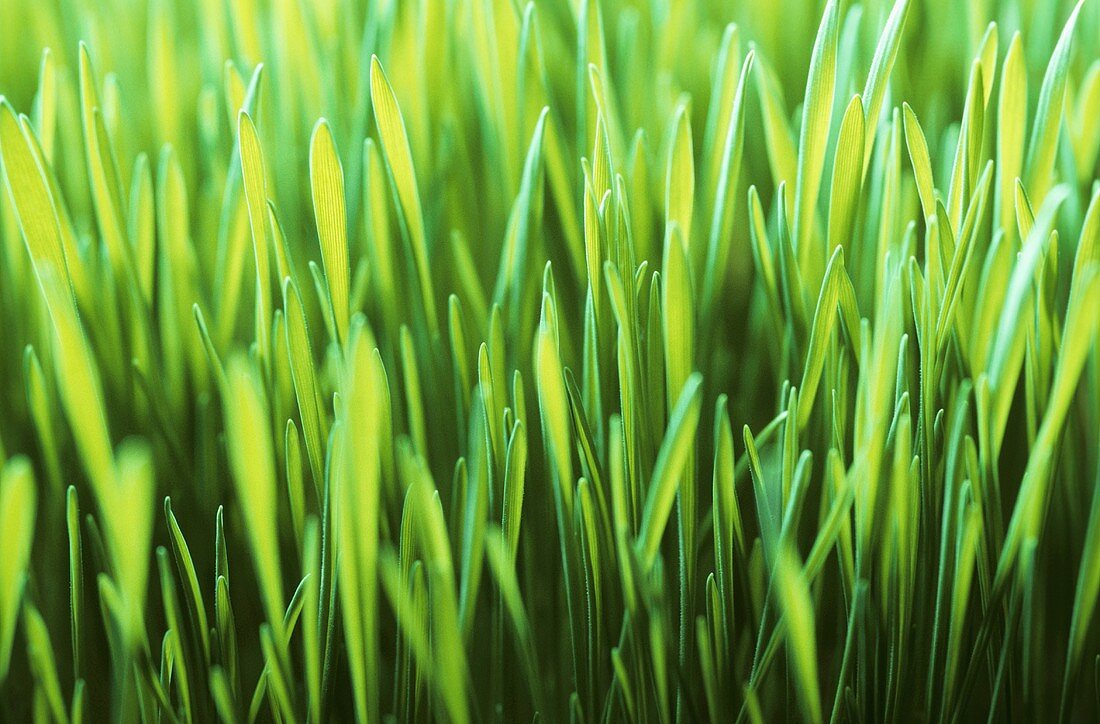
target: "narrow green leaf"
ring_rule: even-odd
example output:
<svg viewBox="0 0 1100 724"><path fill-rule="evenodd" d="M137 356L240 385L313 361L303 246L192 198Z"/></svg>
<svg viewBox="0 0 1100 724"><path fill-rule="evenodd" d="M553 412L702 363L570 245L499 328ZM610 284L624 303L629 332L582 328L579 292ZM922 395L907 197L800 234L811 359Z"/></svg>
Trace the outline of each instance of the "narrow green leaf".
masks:
<svg viewBox="0 0 1100 724"><path fill-rule="evenodd" d="M695 189L694 152L688 106L686 102L681 102L676 109L671 128L671 143L666 172L665 209L666 223L670 225L674 223L680 228L685 249L691 244L691 234Z"/></svg>
<svg viewBox="0 0 1100 724"><path fill-rule="evenodd" d="M38 273L42 264L49 264L61 278L68 279L68 273L54 201L50 192L41 163L9 103L0 97L0 158L3 162L5 183L29 252Z"/></svg>
<svg viewBox="0 0 1100 724"><path fill-rule="evenodd" d="M14 637L25 585L28 575L31 547L35 529L36 497L32 469L28 459L17 457L7 462L0 473L0 529L5 533L0 539L0 682L4 681L8 674Z"/></svg>
<svg viewBox="0 0 1100 724"><path fill-rule="evenodd" d="M350 280L343 170L328 123L323 117L315 125L310 144L310 177L313 206L320 241L323 266L331 298L332 307L339 339L343 341L347 339L350 312L349 289Z"/></svg>
<svg viewBox="0 0 1100 724"><path fill-rule="evenodd" d="M267 237L267 186L264 156L254 123L248 113L242 109L238 116L238 140L244 189L252 238L256 270L256 309L255 334L263 358L267 359L270 355L271 301L271 288L269 254L269 243Z"/></svg>
<svg viewBox="0 0 1100 724"><path fill-rule="evenodd" d="M834 95L838 30L838 9L836 0L830 0L825 9L814 45L806 88L799 142L798 165L792 239L801 263L805 265L810 257L810 246L822 173L823 169Z"/></svg>
<svg viewBox="0 0 1100 724"><path fill-rule="evenodd" d="M785 545L780 551L775 570L776 594L790 633L786 636L797 682L796 692L808 720L814 722L822 721L818 671L818 661L814 605L796 553Z"/></svg>
<svg viewBox="0 0 1100 724"><path fill-rule="evenodd" d="M424 310L430 332L434 335L438 330L437 313L435 307L435 297L422 210L405 123L392 88L377 57L371 56L370 85L374 116L377 124L383 150L408 233L412 257L417 272Z"/></svg>
<svg viewBox="0 0 1100 724"><path fill-rule="evenodd" d="M1068 75L1071 45L1077 20L1085 1L1078 0L1064 26L1047 68L1040 91L1037 110L1028 143L1027 160L1024 167L1027 175L1027 188L1029 196L1041 204L1050 188L1059 131L1062 125L1065 93Z"/></svg>
<svg viewBox="0 0 1100 724"><path fill-rule="evenodd" d="M862 185L864 130L864 115L862 101L859 95L854 95L849 103L842 120L836 146L830 192L827 247L829 255L839 246L849 250L853 248L852 236Z"/></svg>
<svg viewBox="0 0 1100 724"><path fill-rule="evenodd" d="M33 605L28 604L23 608L29 660L39 688L45 698L49 712L55 722L68 722L68 717L64 705L52 647L46 621Z"/></svg>
<svg viewBox="0 0 1100 724"><path fill-rule="evenodd" d="M313 355L305 313L297 286L289 277L283 284L284 308L286 312L286 344L300 417L315 488L319 499L323 497L321 493L324 486L324 459L325 441L327 437L322 419L322 410Z"/></svg>
<svg viewBox="0 0 1100 724"><path fill-rule="evenodd" d="M384 384L372 360L373 339L358 316L353 324L349 345L344 424L345 446L343 483L337 491L340 592L348 655L354 687L357 718L364 722L377 717L380 693L377 674L378 669L377 574L376 570L380 492L381 486L377 430L381 411L380 385Z"/></svg>
<svg viewBox="0 0 1100 724"><path fill-rule="evenodd" d="M690 461L701 408L701 376L695 372L686 381L671 413L668 431L661 446L651 479L650 489L646 499L637 540L637 547L644 569L649 569L654 563L683 474Z"/></svg>
<svg viewBox="0 0 1100 724"><path fill-rule="evenodd" d="M229 459L242 516L245 522L267 621L275 633L277 642L284 641L282 623L284 604L277 526L277 504L274 454L270 432L271 426L266 399L257 373L244 357L232 357L227 374L229 387L223 390L225 401L225 425L229 443Z"/></svg>
<svg viewBox="0 0 1100 724"><path fill-rule="evenodd" d="M903 103L903 114L905 138L913 168L924 220L928 219L936 214L936 202L934 190L932 169L927 142L923 131L912 109L907 103Z"/></svg>
<svg viewBox="0 0 1100 724"><path fill-rule="evenodd" d="M1014 217L1016 180L1023 175L1023 163L1026 146L1027 96L1027 73L1021 36L1017 31L1012 39L1002 67L998 105L997 128L997 200L1000 213L997 220L1005 234L1012 235L1015 230Z"/></svg>
<svg viewBox="0 0 1100 724"><path fill-rule="evenodd" d="M896 0L886 22L876 48L863 92L861 96L866 102L865 143L862 156L863 162L863 175L865 176L869 165L887 84L898 53L910 0Z"/></svg>

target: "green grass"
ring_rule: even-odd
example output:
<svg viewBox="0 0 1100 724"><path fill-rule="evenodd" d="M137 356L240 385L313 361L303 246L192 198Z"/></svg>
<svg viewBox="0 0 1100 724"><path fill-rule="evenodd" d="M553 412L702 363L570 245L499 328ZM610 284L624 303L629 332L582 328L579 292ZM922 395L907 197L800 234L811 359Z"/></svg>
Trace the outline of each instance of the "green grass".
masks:
<svg viewBox="0 0 1100 724"><path fill-rule="evenodd" d="M799 721L1086 721L1100 718L1100 13L1098 0L912 0L723 2L699 0L403 0L296 2L290 0L0 1L0 621L0 721Z"/></svg>

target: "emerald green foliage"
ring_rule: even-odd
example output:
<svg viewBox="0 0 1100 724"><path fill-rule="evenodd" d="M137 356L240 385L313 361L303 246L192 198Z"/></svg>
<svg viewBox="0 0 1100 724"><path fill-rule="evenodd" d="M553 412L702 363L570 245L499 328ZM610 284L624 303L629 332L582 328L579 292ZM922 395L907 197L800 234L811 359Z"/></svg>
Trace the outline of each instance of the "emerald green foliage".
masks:
<svg viewBox="0 0 1100 724"><path fill-rule="evenodd" d="M1100 0L943 0L321 0L2 0L0 17L0 721L418 721L847 721L1098 720L1100 705Z"/></svg>

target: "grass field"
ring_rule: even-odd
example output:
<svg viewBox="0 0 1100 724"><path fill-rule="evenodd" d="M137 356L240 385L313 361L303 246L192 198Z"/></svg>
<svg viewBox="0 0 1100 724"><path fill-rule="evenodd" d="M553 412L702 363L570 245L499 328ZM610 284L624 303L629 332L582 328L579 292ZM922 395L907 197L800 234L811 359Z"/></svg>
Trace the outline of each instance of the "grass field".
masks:
<svg viewBox="0 0 1100 724"><path fill-rule="evenodd" d="M1097 721L1100 704L1100 0L216 0L0 0L0 604L0 721L242 722Z"/></svg>

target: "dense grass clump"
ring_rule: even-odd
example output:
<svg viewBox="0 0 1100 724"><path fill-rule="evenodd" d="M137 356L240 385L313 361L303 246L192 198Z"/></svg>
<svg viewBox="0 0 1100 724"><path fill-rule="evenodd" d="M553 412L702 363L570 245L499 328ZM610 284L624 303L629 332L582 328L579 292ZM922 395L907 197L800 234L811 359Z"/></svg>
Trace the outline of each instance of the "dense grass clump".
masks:
<svg viewBox="0 0 1100 724"><path fill-rule="evenodd" d="M1098 0L769 0L765 2L686 0L0 0L0 464L0 721L401 721L1096 721L1100 714L1100 20Z"/></svg>

